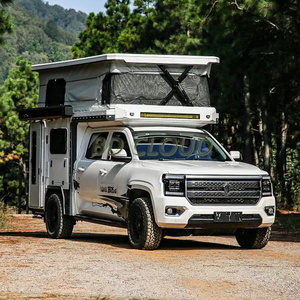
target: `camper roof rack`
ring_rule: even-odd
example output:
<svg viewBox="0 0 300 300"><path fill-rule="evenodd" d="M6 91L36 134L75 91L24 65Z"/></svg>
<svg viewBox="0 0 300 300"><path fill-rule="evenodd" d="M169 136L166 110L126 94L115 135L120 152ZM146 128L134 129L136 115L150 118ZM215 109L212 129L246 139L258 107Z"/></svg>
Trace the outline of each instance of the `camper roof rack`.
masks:
<svg viewBox="0 0 300 300"><path fill-rule="evenodd" d="M219 115L214 107L174 107L151 105L142 105L116 104L109 107L102 107L100 110L84 112L73 112L72 107L70 106L64 106L40 108L26 109L20 111L19 116L21 120L51 120L62 118L70 118L70 121L81 123L89 123L91 127L102 126L122 126L126 125L131 126L170 126L193 127L202 127L208 124L217 124Z"/></svg>
<svg viewBox="0 0 300 300"><path fill-rule="evenodd" d="M209 124L217 124L219 116L214 107L172 107L152 105L139 105L117 104L100 111L86 112L77 112L73 114L72 120L78 122L89 122L91 127L98 127L98 122L102 122L101 126L118 126L122 125L133 126L169 126L192 127L202 127Z"/></svg>
<svg viewBox="0 0 300 300"><path fill-rule="evenodd" d="M66 106L62 106L44 107L27 109L23 109L19 111L19 119L24 121L29 120L35 120L52 119L67 118L72 116L73 114L73 110L72 106L68 105Z"/></svg>

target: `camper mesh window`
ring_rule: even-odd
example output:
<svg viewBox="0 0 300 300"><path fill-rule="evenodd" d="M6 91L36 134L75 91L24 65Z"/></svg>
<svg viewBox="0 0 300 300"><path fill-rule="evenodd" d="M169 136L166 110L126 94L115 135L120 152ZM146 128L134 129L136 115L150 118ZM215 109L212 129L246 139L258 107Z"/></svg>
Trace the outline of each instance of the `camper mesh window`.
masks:
<svg viewBox="0 0 300 300"><path fill-rule="evenodd" d="M156 74L121 73L123 74L108 74L103 81L102 100L102 104L140 104L159 105L172 90L172 87L168 84L163 75ZM210 100L208 82L207 78L208 77L194 74L190 74L182 81L181 86L185 91L194 106L210 106ZM165 105L181 105L180 101L174 96ZM181 75L172 75L175 80Z"/></svg>

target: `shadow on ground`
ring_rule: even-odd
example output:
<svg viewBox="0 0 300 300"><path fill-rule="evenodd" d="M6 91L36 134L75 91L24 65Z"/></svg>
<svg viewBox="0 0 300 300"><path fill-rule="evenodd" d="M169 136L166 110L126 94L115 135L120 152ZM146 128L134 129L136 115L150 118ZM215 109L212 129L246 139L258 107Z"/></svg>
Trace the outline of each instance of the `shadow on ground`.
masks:
<svg viewBox="0 0 300 300"><path fill-rule="evenodd" d="M272 228L271 241L291 242L300 243L300 214L290 213L283 213L277 212L276 221ZM241 249L239 246L222 244L213 242L206 242L183 237L179 238L176 237L168 238L163 239L160 249L163 250L186 250L197 249L201 250L212 249ZM70 240L81 243L95 243L109 245L119 248L131 249L128 238L124 230L124 234L117 233L90 233L74 232ZM0 237L15 237L48 238L46 231L33 231L29 232L15 231L6 231L4 232L0 232Z"/></svg>
<svg viewBox="0 0 300 300"><path fill-rule="evenodd" d="M96 243L101 244L110 245L114 247L127 249L131 249L127 235L123 234L112 234L90 233L73 233L69 240L76 242L85 243ZM215 249L240 249L240 247L236 246L222 244L218 243L206 242L176 238L169 238L167 237L163 239L160 248L162 250L187 250L196 249L200 250ZM0 236L7 237L25 237L48 239L47 233L38 231L36 232L19 232L0 232Z"/></svg>

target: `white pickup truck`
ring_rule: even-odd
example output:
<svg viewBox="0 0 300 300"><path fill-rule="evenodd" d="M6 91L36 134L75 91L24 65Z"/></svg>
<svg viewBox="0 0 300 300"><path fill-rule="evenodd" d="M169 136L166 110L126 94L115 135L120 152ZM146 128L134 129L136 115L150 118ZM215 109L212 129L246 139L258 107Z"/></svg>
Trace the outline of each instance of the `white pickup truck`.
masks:
<svg viewBox="0 0 300 300"><path fill-rule="evenodd" d="M153 249L158 247L164 234L173 234L180 235L209 232L231 233L236 235L238 243L244 248L262 248L269 241L270 227L274 221L275 205L270 179L267 173L251 165L235 161L232 157L206 130L192 128L193 122L189 122L191 127L161 126L141 126L143 121L139 120L141 124L128 126L97 128L88 128L84 134L78 160L76 161L74 179L77 186L77 203L78 215L94 217L100 216L118 222L126 221L128 225L128 233L131 244L136 248ZM194 116L197 110L193 109Z"/></svg>
<svg viewBox="0 0 300 300"><path fill-rule="evenodd" d="M171 69L177 58L176 73L179 65L184 67L184 75L172 75L160 63L158 71L149 67L153 62L153 56L120 55L116 57L89 58L85 60L35 66L40 73L41 82L40 107L21 111L20 119L31 121L30 138L30 196L29 203L31 211L44 217L48 234L54 238L70 237L76 221L83 220L103 224L128 228L129 239L132 246L139 249L156 249L165 235L233 234L242 248L262 248L267 244L275 215L275 200L269 175L255 166L239 162L240 154L236 152L228 153L216 139L201 127L207 124L216 124L219 118L215 108L207 106L198 107L192 106L189 98L182 88L182 82L192 68L185 65L192 61L200 66L188 81L200 84L207 67L215 58L196 58L176 57L165 64ZM131 75L145 82L145 78L141 78L141 70L146 67L150 77L155 72L161 77L166 75L172 88L171 93L188 106L143 105L137 104L102 104L83 109L84 100L72 100L72 87L79 93L78 86L74 85L78 73L73 68L90 66L91 62L114 63L111 69L116 72L116 63L121 61L115 81L110 83L108 91L119 86L123 80L121 76L123 67L128 80L128 65L122 65L129 56L128 64L139 65ZM100 82L98 74L95 83L103 82L102 93L111 77L105 75ZM154 64L165 61L165 56L154 56ZM83 79L86 90L81 92L84 98L89 86ZM66 76L66 80L59 78L60 73ZM168 96L162 102L167 102L172 98ZM86 76L95 71L89 69ZM57 104L59 97L64 101ZM151 77L151 82L159 79ZM57 95L57 91L61 91L62 95Z"/></svg>

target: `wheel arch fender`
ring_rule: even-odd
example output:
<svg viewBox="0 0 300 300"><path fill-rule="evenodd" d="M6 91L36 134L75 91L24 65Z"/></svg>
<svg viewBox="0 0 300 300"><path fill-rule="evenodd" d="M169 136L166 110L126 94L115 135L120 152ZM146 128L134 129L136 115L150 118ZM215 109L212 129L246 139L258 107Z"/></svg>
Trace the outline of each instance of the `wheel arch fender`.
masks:
<svg viewBox="0 0 300 300"><path fill-rule="evenodd" d="M154 213L155 221L157 221L154 199L154 188L151 184L142 182L135 181L128 184L128 188L127 195L129 199L129 208L134 199L141 197L149 197L149 198L151 202L153 213Z"/></svg>
<svg viewBox="0 0 300 300"><path fill-rule="evenodd" d="M46 191L45 198L45 208L46 210L47 202L48 198L53 194L55 193L59 195L63 209L63 213L65 214L65 199L64 192L62 186L48 186Z"/></svg>

